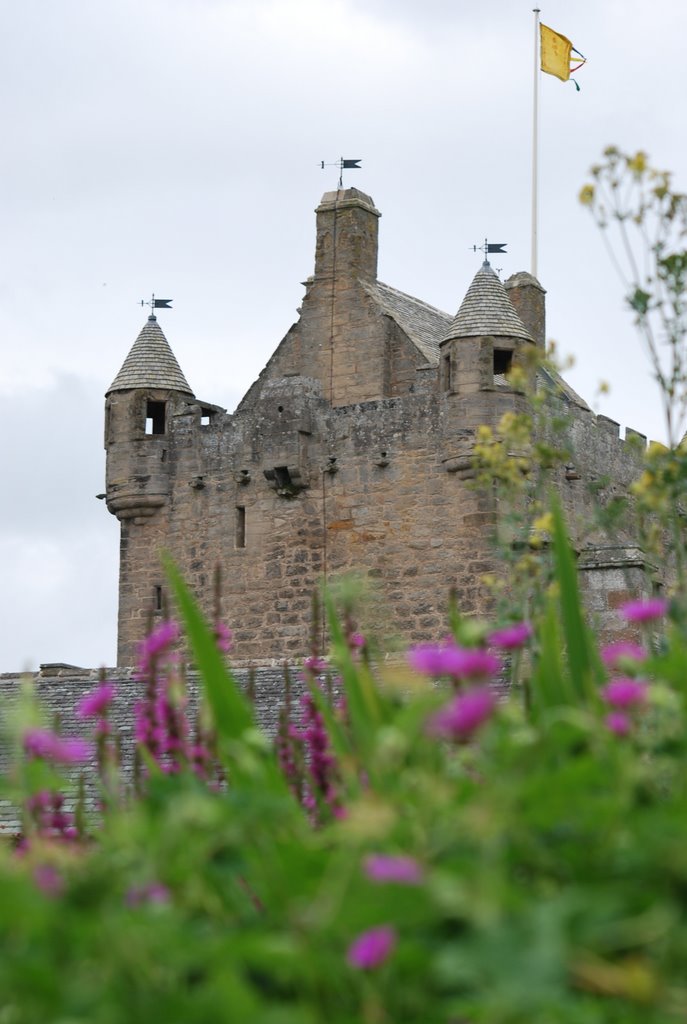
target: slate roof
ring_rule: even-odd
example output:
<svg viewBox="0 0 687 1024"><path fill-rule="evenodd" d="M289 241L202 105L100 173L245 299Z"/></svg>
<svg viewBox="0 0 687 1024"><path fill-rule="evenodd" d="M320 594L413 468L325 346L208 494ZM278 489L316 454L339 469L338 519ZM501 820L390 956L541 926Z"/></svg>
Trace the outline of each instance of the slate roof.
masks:
<svg viewBox="0 0 687 1024"><path fill-rule="evenodd" d="M174 390L185 393L193 397L193 393L179 365L155 316L151 315L139 334L116 377L107 392L145 388L157 388Z"/></svg>
<svg viewBox="0 0 687 1024"><path fill-rule="evenodd" d="M370 296L374 299L384 312L394 320L431 364L437 365L439 356L439 343L445 335L451 321L450 315L422 301L381 282L360 282Z"/></svg>
<svg viewBox="0 0 687 1024"><path fill-rule="evenodd" d="M448 330L442 338L446 339L486 336L517 338L533 341L509 299L505 287L486 259L472 282L459 309Z"/></svg>
<svg viewBox="0 0 687 1024"><path fill-rule="evenodd" d="M537 390L542 390L582 409L591 412L592 410L586 402L557 372L544 366L540 366L537 372Z"/></svg>

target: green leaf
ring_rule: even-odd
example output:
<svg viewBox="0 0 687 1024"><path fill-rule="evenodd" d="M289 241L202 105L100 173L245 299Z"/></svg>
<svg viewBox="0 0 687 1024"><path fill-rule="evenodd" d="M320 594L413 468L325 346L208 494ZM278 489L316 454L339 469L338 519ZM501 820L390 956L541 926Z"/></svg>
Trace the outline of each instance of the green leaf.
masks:
<svg viewBox="0 0 687 1024"><path fill-rule="evenodd" d="M334 657L342 675L347 701L348 712L355 746L359 748L367 764L367 756L373 749L376 732L383 719L381 698L370 672L363 666L356 666L353 660L336 612L334 601L330 593L326 593L325 599L328 621L334 652Z"/></svg>
<svg viewBox="0 0 687 1024"><path fill-rule="evenodd" d="M232 779L252 777L263 785L268 779L271 787L280 790L289 789L276 763L272 747L258 742L259 729L255 721L252 706L226 665L217 645L213 630L209 627L176 566L167 555L163 561L168 578L172 587L212 713L223 758L231 764Z"/></svg>
<svg viewBox="0 0 687 1024"><path fill-rule="evenodd" d="M557 580L559 585L562 626L566 645L573 699L583 703L595 698L599 684L603 677L599 656L589 630L584 620L579 588L577 568L567 533L558 496L552 495L551 504L552 508L554 553Z"/></svg>
<svg viewBox="0 0 687 1024"><path fill-rule="evenodd" d="M544 619L539 632L539 653L531 677L531 688L532 710L535 718L539 719L543 713L548 709L568 702L570 685L566 675L563 656L563 645L561 641L557 611L553 601L549 601Z"/></svg>

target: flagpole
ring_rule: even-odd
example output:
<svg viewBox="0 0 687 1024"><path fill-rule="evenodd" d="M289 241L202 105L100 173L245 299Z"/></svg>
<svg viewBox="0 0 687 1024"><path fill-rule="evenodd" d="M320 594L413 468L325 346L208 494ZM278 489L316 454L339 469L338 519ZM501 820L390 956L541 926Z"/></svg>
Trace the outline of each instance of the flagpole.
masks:
<svg viewBox="0 0 687 1024"><path fill-rule="evenodd" d="M537 257L538 241L537 237L538 223L538 107L539 81L539 19L540 9L536 8L532 10L535 16L534 21L534 64L533 87L533 121L532 144L532 213L531 236L531 272L533 276L537 277Z"/></svg>

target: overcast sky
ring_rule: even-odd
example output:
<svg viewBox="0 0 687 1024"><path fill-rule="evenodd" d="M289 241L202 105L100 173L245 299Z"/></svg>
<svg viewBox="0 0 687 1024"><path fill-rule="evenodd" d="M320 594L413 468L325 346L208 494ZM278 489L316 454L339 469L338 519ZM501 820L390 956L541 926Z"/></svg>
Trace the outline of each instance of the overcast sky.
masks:
<svg viewBox="0 0 687 1024"><path fill-rule="evenodd" d="M485 239L508 243L508 254L494 261L504 276L529 267L533 24L531 4L508 0L128 0L0 0L1 163L0 178L0 438L1 672L58 660L88 666L114 663L119 525L95 496L104 490L103 396L146 319L138 302L152 293L174 299L174 308L158 318L197 397L233 409L294 320L314 258L314 206L338 180L335 168L321 170L319 161L361 157L363 166L344 180L371 194L380 210L380 279L454 314L482 258L469 248ZM653 385L601 240L576 197L590 167L608 143L645 150L687 188L684 65L687 13L685 0L542 0L542 21L568 36L589 61L578 77L583 89L541 76L540 279L547 291L548 336L577 361L567 378L597 410L656 438L664 435ZM611 395L597 399L599 381L611 381Z"/></svg>

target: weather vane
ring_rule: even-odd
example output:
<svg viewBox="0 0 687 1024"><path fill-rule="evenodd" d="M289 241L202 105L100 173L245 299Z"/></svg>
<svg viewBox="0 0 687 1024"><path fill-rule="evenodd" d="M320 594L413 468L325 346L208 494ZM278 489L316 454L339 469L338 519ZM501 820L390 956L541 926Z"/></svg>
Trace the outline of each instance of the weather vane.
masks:
<svg viewBox="0 0 687 1024"><path fill-rule="evenodd" d="M326 163L325 161L321 161L321 169L330 166L335 166L339 168L340 172L338 184L338 188L343 188L343 169L360 169L361 159L346 159L342 157L339 160L333 163Z"/></svg>
<svg viewBox="0 0 687 1024"><path fill-rule="evenodd" d="M153 318L155 309L163 308L166 309L171 308L172 299L156 299L153 293L150 300L141 300L140 304L143 306L147 305L150 309L150 314Z"/></svg>
<svg viewBox="0 0 687 1024"><path fill-rule="evenodd" d="M485 262L489 253L506 253L505 246L509 243L488 243L486 237L484 243L482 246L473 245L472 250L474 252L480 251L484 253Z"/></svg>

